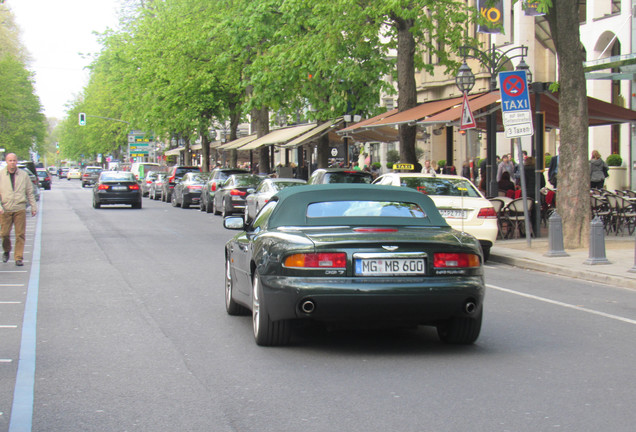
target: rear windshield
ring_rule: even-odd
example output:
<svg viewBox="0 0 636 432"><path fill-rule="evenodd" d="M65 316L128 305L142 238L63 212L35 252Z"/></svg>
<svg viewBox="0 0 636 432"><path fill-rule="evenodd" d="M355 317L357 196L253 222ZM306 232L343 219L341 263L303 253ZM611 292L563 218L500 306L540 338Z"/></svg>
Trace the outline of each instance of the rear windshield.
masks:
<svg viewBox="0 0 636 432"><path fill-rule="evenodd" d="M261 177L257 176L250 175L247 175L243 176L236 176L235 178L235 182L236 186L241 187L248 187L257 185L262 179Z"/></svg>
<svg viewBox="0 0 636 432"><path fill-rule="evenodd" d="M47 177L48 175L48 173L44 171L37 171L38 178L39 177Z"/></svg>
<svg viewBox="0 0 636 432"><path fill-rule="evenodd" d="M351 171L353 172L343 172L325 173L325 183L365 183L370 184L372 180L372 175L367 173L361 172Z"/></svg>
<svg viewBox="0 0 636 432"><path fill-rule="evenodd" d="M415 218L427 218L426 212L417 204L407 202L385 201L333 201L329 202L319 202L309 204L307 208L307 218L334 217L375 217L373 216L386 217Z"/></svg>
<svg viewBox="0 0 636 432"><path fill-rule="evenodd" d="M187 173L190 172L196 171L200 171L201 170L197 167L180 167L182 168L177 168L175 172L175 176L180 177L181 177Z"/></svg>
<svg viewBox="0 0 636 432"><path fill-rule="evenodd" d="M93 173L100 172L103 170L100 168L86 168L86 172Z"/></svg>
<svg viewBox="0 0 636 432"><path fill-rule="evenodd" d="M100 179L102 181L127 181L136 182L136 179L133 173L127 172L102 172Z"/></svg>
<svg viewBox="0 0 636 432"><path fill-rule="evenodd" d="M474 197L481 197L470 181L460 178L447 178L425 177L402 177L400 181L402 186L415 189L427 195L459 196Z"/></svg>

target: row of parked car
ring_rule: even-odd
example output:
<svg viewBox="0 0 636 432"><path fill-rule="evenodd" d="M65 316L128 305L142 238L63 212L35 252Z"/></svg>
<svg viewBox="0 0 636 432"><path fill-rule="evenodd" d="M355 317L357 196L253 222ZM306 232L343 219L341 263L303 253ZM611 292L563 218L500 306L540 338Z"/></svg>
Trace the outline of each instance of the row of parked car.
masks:
<svg viewBox="0 0 636 432"><path fill-rule="evenodd" d="M488 258L491 248L498 236L497 215L493 206L467 178L454 175L435 175L393 172L385 174L374 180L371 173L355 170L331 168L314 170L308 181L286 178L273 178L252 174L246 170L218 168L209 173L201 172L198 166L175 166L168 172L148 171L141 185L143 196L169 203L174 207L188 208L197 205L201 211L226 216L239 213L243 215L246 223L250 222L273 195L285 188L306 184L363 183L413 188L431 197L441 214L454 229L470 233L478 239L482 247L484 258Z"/></svg>

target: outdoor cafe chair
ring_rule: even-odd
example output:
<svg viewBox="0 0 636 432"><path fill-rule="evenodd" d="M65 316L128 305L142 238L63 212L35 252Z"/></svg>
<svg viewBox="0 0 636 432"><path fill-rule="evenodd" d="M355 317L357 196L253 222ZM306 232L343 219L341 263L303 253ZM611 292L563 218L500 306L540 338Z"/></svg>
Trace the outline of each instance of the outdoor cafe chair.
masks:
<svg viewBox="0 0 636 432"><path fill-rule="evenodd" d="M508 223L510 227L510 231L508 234L515 238L521 237L525 232L526 227L523 206L523 198L519 198L509 202L504 209L504 223ZM533 198L526 198L528 213L529 217L532 217L533 202ZM532 228L532 224L530 224L530 234L533 235Z"/></svg>

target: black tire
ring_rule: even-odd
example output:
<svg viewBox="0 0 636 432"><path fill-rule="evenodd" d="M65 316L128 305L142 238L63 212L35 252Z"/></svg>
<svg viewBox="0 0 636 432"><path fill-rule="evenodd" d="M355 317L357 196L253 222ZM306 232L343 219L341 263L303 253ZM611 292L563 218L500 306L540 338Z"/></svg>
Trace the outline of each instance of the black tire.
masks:
<svg viewBox="0 0 636 432"><path fill-rule="evenodd" d="M212 207L210 206L210 202L209 197L206 201L205 206L205 212L207 213L211 213L212 211Z"/></svg>
<svg viewBox="0 0 636 432"><path fill-rule="evenodd" d="M479 336L482 323L483 309L481 309L476 317L456 317L451 319L444 323L437 326L438 335L441 341L450 344L473 344Z"/></svg>
<svg viewBox="0 0 636 432"><path fill-rule="evenodd" d="M186 202L185 197L182 198L181 208L183 209L187 209L189 208L190 204Z"/></svg>
<svg viewBox="0 0 636 432"><path fill-rule="evenodd" d="M225 275L225 304L227 313L232 316L245 315L249 315L250 313L249 309L245 308L244 306L240 305L234 301L232 293L233 291L233 281L231 275L231 269L230 264L229 257L226 258Z"/></svg>
<svg viewBox="0 0 636 432"><path fill-rule="evenodd" d="M179 207L179 203L178 205L175 194L173 192L171 199L171 203L172 207Z"/></svg>
<svg viewBox="0 0 636 432"><path fill-rule="evenodd" d="M221 213L217 210L216 205L216 201L214 198L212 201L212 212L214 215L218 215Z"/></svg>
<svg viewBox="0 0 636 432"><path fill-rule="evenodd" d="M250 220L249 213L247 205L246 206L244 212L244 221L246 225L249 224Z"/></svg>
<svg viewBox="0 0 636 432"><path fill-rule="evenodd" d="M101 204L93 198L93 208L98 209L101 207Z"/></svg>
<svg viewBox="0 0 636 432"><path fill-rule="evenodd" d="M483 256L484 262L488 261L488 260L490 256L491 247L489 246L485 247L482 247Z"/></svg>
<svg viewBox="0 0 636 432"><path fill-rule="evenodd" d="M258 273L256 272L253 277L252 298L252 313L253 331L256 344L260 346L283 346L289 344L291 337L291 320L270 321L270 320Z"/></svg>

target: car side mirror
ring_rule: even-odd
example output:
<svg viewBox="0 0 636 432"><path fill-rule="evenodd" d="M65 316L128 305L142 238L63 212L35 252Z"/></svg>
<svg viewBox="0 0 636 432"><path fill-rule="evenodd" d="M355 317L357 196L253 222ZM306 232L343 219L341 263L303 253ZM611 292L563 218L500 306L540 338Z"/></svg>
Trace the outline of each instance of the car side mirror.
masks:
<svg viewBox="0 0 636 432"><path fill-rule="evenodd" d="M256 192L256 189L254 188L248 188L247 191L248 194L252 194Z"/></svg>
<svg viewBox="0 0 636 432"><path fill-rule="evenodd" d="M228 217L224 218L223 223L224 228L232 230L244 230L245 228L245 222L243 217L229 216L231 217Z"/></svg>

